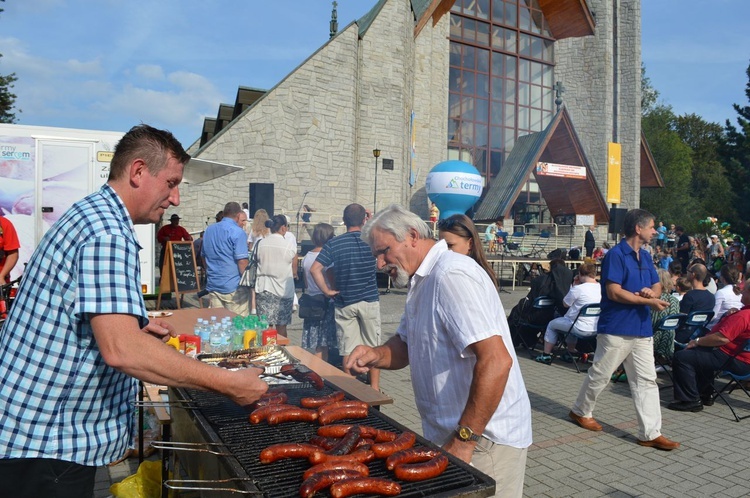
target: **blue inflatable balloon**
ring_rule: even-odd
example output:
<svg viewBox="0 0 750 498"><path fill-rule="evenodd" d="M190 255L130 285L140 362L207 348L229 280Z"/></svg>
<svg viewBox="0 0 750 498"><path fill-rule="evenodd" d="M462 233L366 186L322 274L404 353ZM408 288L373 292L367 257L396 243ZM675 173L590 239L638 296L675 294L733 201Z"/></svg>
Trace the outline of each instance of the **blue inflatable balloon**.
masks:
<svg viewBox="0 0 750 498"><path fill-rule="evenodd" d="M427 176L425 185L428 197L440 209L440 220L456 214L463 214L473 206L481 196L483 189L483 180L478 170L472 165L466 162L458 160L448 160L435 165Z"/></svg>

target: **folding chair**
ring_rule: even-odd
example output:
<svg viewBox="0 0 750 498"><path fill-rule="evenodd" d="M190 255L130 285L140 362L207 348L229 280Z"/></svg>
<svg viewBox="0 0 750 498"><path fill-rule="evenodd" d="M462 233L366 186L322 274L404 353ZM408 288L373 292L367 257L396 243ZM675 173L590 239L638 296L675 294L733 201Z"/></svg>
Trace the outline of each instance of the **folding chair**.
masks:
<svg viewBox="0 0 750 498"><path fill-rule="evenodd" d="M530 248L529 257L544 257L545 250L550 238L550 233L546 231L542 231L539 235L536 241L533 242Z"/></svg>
<svg viewBox="0 0 750 498"><path fill-rule="evenodd" d="M685 348L690 341L703 335L707 329L705 328L714 316L714 311L693 311L687 315L682 324L675 332L675 350L681 350Z"/></svg>
<svg viewBox="0 0 750 498"><path fill-rule="evenodd" d="M539 341L540 333L544 331L548 323L553 318L555 305L554 300L548 296L540 296L534 299L532 306L536 317L540 315L544 316L545 312L549 314L549 319L540 319L538 323L531 322L523 319L520 321L517 334L522 346L526 349L532 359L535 357L532 352ZM533 342L527 339L523 332L526 330L531 330L535 332Z"/></svg>
<svg viewBox="0 0 750 498"><path fill-rule="evenodd" d="M579 345L583 343L593 343L592 352L596 348L596 330L583 330L576 328L579 318L591 318L598 317L601 311L601 307L599 303L592 303L584 306L580 310L568 331L558 340L552 355L553 362L557 352L567 352L567 339L571 336L575 337L578 341ZM576 359L575 355L571 355L574 365L578 373L582 372ZM583 335L582 332L594 332L594 334Z"/></svg>
<svg viewBox="0 0 750 498"><path fill-rule="evenodd" d="M654 328L654 334L658 331L673 332L673 333L683 325L687 316L686 314L679 313L666 316L660 319ZM663 359L666 357L655 350L654 355L655 362L664 369L672 382L675 382L671 373L666 367L668 363ZM660 386L660 388L671 387L671 386Z"/></svg>
<svg viewBox="0 0 750 498"><path fill-rule="evenodd" d="M522 256L523 250L523 243L525 235L525 232L521 231L515 231L511 236L507 238L507 247L509 256Z"/></svg>
<svg viewBox="0 0 750 498"><path fill-rule="evenodd" d="M496 239L496 252L503 254L507 251L508 241L508 236L509 236L508 232L503 231L499 231L495 233ZM498 238L502 240L502 242L499 242Z"/></svg>
<svg viewBox="0 0 750 498"><path fill-rule="evenodd" d="M743 352L750 352L750 339L740 351L727 361L724 367L719 371L714 379L714 383L718 377L728 377L728 382L719 390L714 389L715 393L714 398L719 397L725 402L730 409L737 423L744 419L750 417L750 414L739 417L727 398L723 395L732 393L738 386L750 399L750 393L743 383L750 380L750 374L739 374L727 369L731 361L739 354Z"/></svg>

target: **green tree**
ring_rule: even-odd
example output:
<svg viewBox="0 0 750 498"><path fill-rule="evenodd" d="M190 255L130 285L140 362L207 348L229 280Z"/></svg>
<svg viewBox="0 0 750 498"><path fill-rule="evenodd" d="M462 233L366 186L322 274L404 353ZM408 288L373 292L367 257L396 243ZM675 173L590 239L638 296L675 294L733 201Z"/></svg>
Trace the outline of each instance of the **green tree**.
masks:
<svg viewBox="0 0 750 498"><path fill-rule="evenodd" d="M691 195L692 159L692 150L682 140L674 128L675 116L670 106L655 104L642 118L642 129L646 137L655 161L665 183L665 189L641 189L641 206L656 215L658 219L670 223L683 224L688 230L694 223L697 227L698 216L692 224L692 215L689 219L687 214L699 211L699 201Z"/></svg>
<svg viewBox="0 0 750 498"><path fill-rule="evenodd" d="M0 123L14 123L16 120L16 116L14 111L16 96L12 91L14 84L17 80L15 73L12 73L8 75L0 75ZM2 8L0 8L0 13L4 12ZM6 0L0 0L3 2Z"/></svg>
<svg viewBox="0 0 750 498"><path fill-rule="evenodd" d="M691 150L692 165L691 194L698 200L701 207L698 214L732 220L736 218L735 197L732 186L721 160L721 148L724 140L722 126L717 123L708 123L695 113L676 117L674 124L674 128L680 138Z"/></svg>
<svg viewBox="0 0 750 498"><path fill-rule="evenodd" d="M732 224L738 231L747 235L750 227L750 106L741 106L733 103L733 108L738 114L736 127L728 119L725 124L725 141L722 150L723 162L733 187L737 217L731 220ZM750 64L746 71L748 78L745 91L748 100L750 103Z"/></svg>

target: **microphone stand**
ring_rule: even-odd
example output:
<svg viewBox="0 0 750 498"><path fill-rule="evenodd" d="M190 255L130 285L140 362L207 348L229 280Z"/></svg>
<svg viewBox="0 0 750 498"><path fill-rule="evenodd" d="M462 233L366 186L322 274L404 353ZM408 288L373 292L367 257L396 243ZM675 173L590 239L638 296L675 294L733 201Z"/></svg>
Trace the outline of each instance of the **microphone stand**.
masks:
<svg viewBox="0 0 750 498"><path fill-rule="evenodd" d="M299 240L300 218L300 213L306 197L308 195L309 191L305 191L307 192L304 192L303 197L297 212L296 214L297 230L296 235L298 242Z"/></svg>

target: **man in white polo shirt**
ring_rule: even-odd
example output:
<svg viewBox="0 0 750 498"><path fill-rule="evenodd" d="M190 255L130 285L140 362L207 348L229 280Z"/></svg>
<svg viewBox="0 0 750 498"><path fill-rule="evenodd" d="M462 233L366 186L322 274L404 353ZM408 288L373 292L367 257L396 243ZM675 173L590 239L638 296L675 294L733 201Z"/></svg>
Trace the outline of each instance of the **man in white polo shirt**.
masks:
<svg viewBox="0 0 750 498"><path fill-rule="evenodd" d="M496 496L522 497L527 449L532 442L530 404L512 343L506 317L497 292L488 275L473 259L449 250L445 241L435 242L427 225L417 215L393 204L379 213L364 226L362 237L370 246L380 268L389 271L395 285L409 288L405 311L395 335L385 345L377 347L357 346L343 365L347 371L362 373L371 368L399 369L410 365L416 404L422 419L424 437L496 479Z"/></svg>

